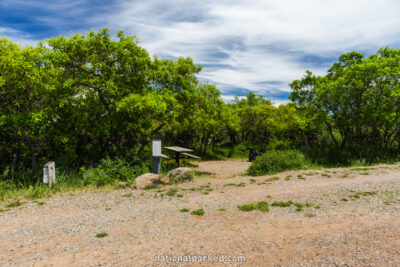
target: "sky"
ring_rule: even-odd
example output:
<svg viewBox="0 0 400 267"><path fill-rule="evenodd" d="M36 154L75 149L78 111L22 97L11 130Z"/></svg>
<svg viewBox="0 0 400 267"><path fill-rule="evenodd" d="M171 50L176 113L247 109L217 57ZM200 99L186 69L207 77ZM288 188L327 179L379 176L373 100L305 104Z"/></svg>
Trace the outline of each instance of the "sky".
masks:
<svg viewBox="0 0 400 267"><path fill-rule="evenodd" d="M151 55L172 59L189 56L193 58L195 63L204 66L198 77L200 81L214 83L219 87L225 100L230 101L236 96L244 96L251 92L260 94L278 104L287 102L290 90L289 83L302 77L307 69L322 76L341 54L352 51L357 51L369 55L376 52L380 47L400 48L400 1L392 0L278 0L196 0L90 0L60 0L56 1L44 0L0 0L0 35L23 45L34 45L37 41L60 35L71 36L72 32L84 33L106 27L112 30L124 30L125 34L138 36L141 46L147 49Z"/></svg>

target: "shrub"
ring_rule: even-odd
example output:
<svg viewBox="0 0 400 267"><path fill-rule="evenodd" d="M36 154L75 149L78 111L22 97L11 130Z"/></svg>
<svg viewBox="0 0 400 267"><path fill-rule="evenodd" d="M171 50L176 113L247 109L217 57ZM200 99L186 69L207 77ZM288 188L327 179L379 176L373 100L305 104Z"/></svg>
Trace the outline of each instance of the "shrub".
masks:
<svg viewBox="0 0 400 267"><path fill-rule="evenodd" d="M148 171L147 167L141 166L136 166L132 167L125 160L117 158L113 160L109 158L106 158L101 161L100 165L96 168L91 168L87 170L84 170L82 174L83 176L84 185L92 184L99 187L109 184L115 184L119 181L126 181L131 184L133 184L135 179L140 175Z"/></svg>
<svg viewBox="0 0 400 267"><path fill-rule="evenodd" d="M201 216L205 214L205 211L202 209L197 209L199 210L195 210L191 212L192 215L196 215Z"/></svg>
<svg viewBox="0 0 400 267"><path fill-rule="evenodd" d="M256 205L256 209L259 210L266 212L269 211L269 206L267 202L263 201L259 202Z"/></svg>
<svg viewBox="0 0 400 267"><path fill-rule="evenodd" d="M251 211L257 208L255 206L254 204L243 204L245 205L241 205L237 206L240 210L245 211Z"/></svg>
<svg viewBox="0 0 400 267"><path fill-rule="evenodd" d="M8 208L17 207L18 207L24 204L24 202L19 200L19 199L17 200L12 202L5 206Z"/></svg>
<svg viewBox="0 0 400 267"><path fill-rule="evenodd" d="M98 238L102 238L108 236L108 234L104 232L103 232L96 234L97 239Z"/></svg>
<svg viewBox="0 0 400 267"><path fill-rule="evenodd" d="M286 171L284 170L300 169L304 164L304 155L299 152L294 150L280 151L276 151L272 150L267 152L261 156L257 157L257 158L251 165L248 170L248 174L254 176L269 174L273 174L279 172Z"/></svg>
<svg viewBox="0 0 400 267"><path fill-rule="evenodd" d="M178 191L178 189L176 188L170 188L166 193L167 196L174 196Z"/></svg>
<svg viewBox="0 0 400 267"><path fill-rule="evenodd" d="M283 202L281 201L274 201L271 205L271 206L278 207L289 207L294 203L291 201Z"/></svg>

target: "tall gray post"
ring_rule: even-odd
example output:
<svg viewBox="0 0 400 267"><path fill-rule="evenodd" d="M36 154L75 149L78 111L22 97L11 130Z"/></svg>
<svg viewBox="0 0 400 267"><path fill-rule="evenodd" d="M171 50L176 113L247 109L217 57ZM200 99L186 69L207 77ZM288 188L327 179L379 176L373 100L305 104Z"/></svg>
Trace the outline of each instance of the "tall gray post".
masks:
<svg viewBox="0 0 400 267"><path fill-rule="evenodd" d="M153 140L152 143L152 154L153 158L152 165L152 173L156 174L160 174L161 168L161 140Z"/></svg>

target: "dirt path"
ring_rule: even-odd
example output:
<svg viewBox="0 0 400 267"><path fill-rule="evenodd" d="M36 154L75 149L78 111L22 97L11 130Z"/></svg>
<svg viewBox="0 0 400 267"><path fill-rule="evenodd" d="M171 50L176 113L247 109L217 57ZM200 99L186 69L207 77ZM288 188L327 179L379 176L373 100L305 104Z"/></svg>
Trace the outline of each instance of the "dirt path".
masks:
<svg viewBox="0 0 400 267"><path fill-rule="evenodd" d="M382 165L366 169L339 169L286 172L275 176L255 177L238 176L248 168L248 163L237 161L201 162L198 171L212 173L178 186L181 197L170 197L159 191L117 190L110 192L56 195L46 200L43 206L30 202L21 207L0 214L0 266L161 266L165 265L208 266L400 266L400 165ZM188 255L243 256L247 259L244 263L230 262L209 262L215 258L204 258L204 262L173 263L155 262L155 256L182 256ZM256 211L246 212L238 210L237 205L266 201L270 203L289 200L305 204L302 211L296 211L294 204L287 208L270 206L269 212ZM205 213L202 217L179 211L184 208L195 210L203 207ZM94 237L99 232L109 233L104 239ZM132 197L122 197L128 193L132 193Z"/></svg>

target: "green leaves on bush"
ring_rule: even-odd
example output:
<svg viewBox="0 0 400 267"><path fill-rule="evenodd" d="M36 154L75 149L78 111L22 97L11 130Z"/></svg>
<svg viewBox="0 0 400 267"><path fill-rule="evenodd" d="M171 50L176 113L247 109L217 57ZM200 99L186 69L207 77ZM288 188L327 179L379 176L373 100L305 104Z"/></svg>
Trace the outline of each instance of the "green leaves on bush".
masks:
<svg viewBox="0 0 400 267"><path fill-rule="evenodd" d="M237 207L241 210L246 212L248 211L257 210L255 209L266 212L269 211L269 207L268 203L264 201L261 201L256 204L251 203L251 204L238 205Z"/></svg>
<svg viewBox="0 0 400 267"><path fill-rule="evenodd" d="M109 158L106 158L101 161L100 165L96 168L91 168L87 170L83 171L82 176L83 176L84 184L87 185L91 184L100 187L109 184L115 184L119 181L126 181L129 183L133 184L136 177L148 171L147 167L140 166L136 166L132 167L125 160L117 158L113 160Z"/></svg>
<svg viewBox="0 0 400 267"><path fill-rule="evenodd" d="M205 211L201 208L202 209L195 210L191 212L191 215L194 215L201 216L205 214Z"/></svg>
<svg viewBox="0 0 400 267"><path fill-rule="evenodd" d="M299 169L304 166L304 155L299 152L294 150L278 151L272 150L274 151L268 151L264 154L256 159L248 169L248 175L256 176L281 172L286 170Z"/></svg>

